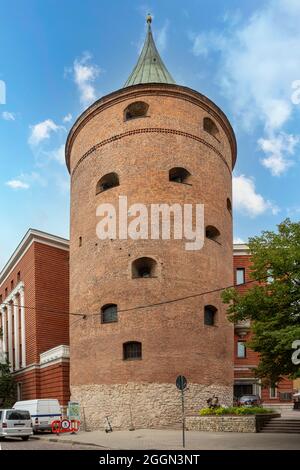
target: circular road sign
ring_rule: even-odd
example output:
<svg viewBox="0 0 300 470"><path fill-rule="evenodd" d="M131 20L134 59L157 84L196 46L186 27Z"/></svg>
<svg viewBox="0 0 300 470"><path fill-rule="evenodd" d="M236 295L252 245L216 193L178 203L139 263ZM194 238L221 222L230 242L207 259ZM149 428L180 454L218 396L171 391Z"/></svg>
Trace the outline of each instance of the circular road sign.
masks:
<svg viewBox="0 0 300 470"><path fill-rule="evenodd" d="M180 390L184 390L187 386L187 380L185 376L181 375L176 378L176 387Z"/></svg>
<svg viewBox="0 0 300 470"><path fill-rule="evenodd" d="M69 420L65 419L61 421L61 428L65 430L70 428L70 424L71 424Z"/></svg>

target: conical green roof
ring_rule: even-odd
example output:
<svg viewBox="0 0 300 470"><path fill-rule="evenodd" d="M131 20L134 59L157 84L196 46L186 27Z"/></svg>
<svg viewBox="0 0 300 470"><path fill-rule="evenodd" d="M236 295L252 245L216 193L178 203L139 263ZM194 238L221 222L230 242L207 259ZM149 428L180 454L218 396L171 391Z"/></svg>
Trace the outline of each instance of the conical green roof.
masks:
<svg viewBox="0 0 300 470"><path fill-rule="evenodd" d="M148 28L147 34L143 48L137 63L131 74L123 87L144 83L165 83L174 84L175 82L165 66L159 54L154 41L151 29L152 18L149 14L147 18Z"/></svg>

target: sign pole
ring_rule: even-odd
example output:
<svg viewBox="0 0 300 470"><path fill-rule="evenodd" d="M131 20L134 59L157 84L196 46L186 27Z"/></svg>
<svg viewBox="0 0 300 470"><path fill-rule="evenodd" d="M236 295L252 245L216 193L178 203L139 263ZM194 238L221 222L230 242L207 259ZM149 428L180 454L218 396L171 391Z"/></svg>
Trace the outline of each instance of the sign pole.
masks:
<svg viewBox="0 0 300 470"><path fill-rule="evenodd" d="M183 448L185 448L185 416L184 399L184 391L182 388L181 392L182 406L182 432Z"/></svg>
<svg viewBox="0 0 300 470"><path fill-rule="evenodd" d="M181 395L182 415L182 434L183 448L185 448L185 412L184 393L185 388L186 390L187 384L187 380L185 376L181 375L179 375L176 379L176 385L177 389L181 391Z"/></svg>

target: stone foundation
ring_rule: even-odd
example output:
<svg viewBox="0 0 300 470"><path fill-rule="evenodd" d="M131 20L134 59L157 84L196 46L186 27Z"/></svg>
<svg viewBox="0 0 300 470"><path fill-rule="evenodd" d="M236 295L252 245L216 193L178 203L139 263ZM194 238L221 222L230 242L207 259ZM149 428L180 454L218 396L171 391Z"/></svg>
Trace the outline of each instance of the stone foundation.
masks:
<svg viewBox="0 0 300 470"><path fill-rule="evenodd" d="M249 432L253 433L257 432L256 429L256 419L254 414L250 416L190 416L186 418L186 428L189 430L211 432Z"/></svg>
<svg viewBox="0 0 300 470"><path fill-rule="evenodd" d="M254 433L259 432L263 425L271 419L281 415L275 414L232 416L188 416L186 419L186 426L187 430L211 432L225 432L248 433Z"/></svg>
<svg viewBox="0 0 300 470"><path fill-rule="evenodd" d="M173 427L181 423L181 392L172 384L129 383L114 385L84 385L71 387L72 400L80 402L81 408L81 418L83 429L88 430L104 429L106 425L106 416L108 416L113 429L150 428ZM185 394L185 404L186 414L197 413L201 407L206 406L206 400L215 393L219 398L221 405L232 406L232 386L189 384Z"/></svg>

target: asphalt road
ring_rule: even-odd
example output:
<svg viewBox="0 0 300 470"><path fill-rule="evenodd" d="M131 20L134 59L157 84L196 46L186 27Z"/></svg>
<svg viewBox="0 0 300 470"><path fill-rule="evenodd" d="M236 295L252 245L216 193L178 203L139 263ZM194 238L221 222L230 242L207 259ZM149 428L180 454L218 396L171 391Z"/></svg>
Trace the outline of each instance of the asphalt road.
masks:
<svg viewBox="0 0 300 470"><path fill-rule="evenodd" d="M23 441L19 439L6 438L5 440L0 442L1 450L62 450L97 450L97 447L93 446L77 445L78 444L73 445L68 443L64 443L50 442L42 440L31 439L28 441Z"/></svg>

